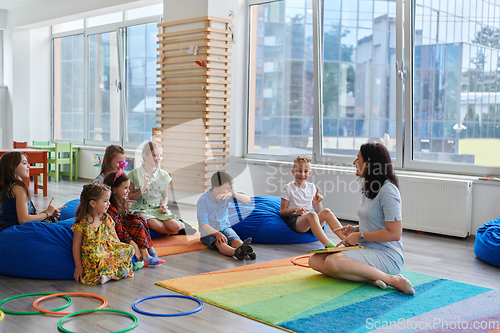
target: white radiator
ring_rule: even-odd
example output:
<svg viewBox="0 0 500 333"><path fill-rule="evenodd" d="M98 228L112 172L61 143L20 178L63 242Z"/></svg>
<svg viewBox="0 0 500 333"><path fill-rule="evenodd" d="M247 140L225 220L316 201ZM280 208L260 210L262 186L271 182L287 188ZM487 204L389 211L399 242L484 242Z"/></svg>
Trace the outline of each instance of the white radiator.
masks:
<svg viewBox="0 0 500 333"><path fill-rule="evenodd" d="M468 180L448 179L441 179L429 177L398 175L400 186L402 205L403 228L407 229L460 237L465 237L471 234L472 204L472 181ZM313 182L318 181L320 190L325 197L323 206L330 208L338 218L358 221L357 210L362 196L358 190L360 188L356 184L354 175L344 173L327 176L316 176ZM323 189L321 181L325 184ZM328 182L332 182L327 187Z"/></svg>

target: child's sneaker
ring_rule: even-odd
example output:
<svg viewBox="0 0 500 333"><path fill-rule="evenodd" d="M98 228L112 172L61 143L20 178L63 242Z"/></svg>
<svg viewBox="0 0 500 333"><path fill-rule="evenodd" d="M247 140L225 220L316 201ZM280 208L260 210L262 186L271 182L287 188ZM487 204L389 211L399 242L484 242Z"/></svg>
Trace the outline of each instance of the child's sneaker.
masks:
<svg viewBox="0 0 500 333"><path fill-rule="evenodd" d="M151 255L144 259L144 266L147 267L155 268L155 267L160 265L162 263L160 263L158 258L152 257Z"/></svg>
<svg viewBox="0 0 500 333"><path fill-rule="evenodd" d="M144 261L138 261L134 263L133 264L133 271L136 271L143 268L144 266Z"/></svg>
<svg viewBox="0 0 500 333"><path fill-rule="evenodd" d="M242 245L242 249L244 254L248 256L250 260L254 260L256 259L256 255L253 249L250 245L252 238L250 237L246 239L245 240Z"/></svg>
<svg viewBox="0 0 500 333"><path fill-rule="evenodd" d="M236 249L234 255L238 260L244 260L245 256L245 255L249 255L250 259L252 259L251 255L250 257L251 252L254 260L256 257L255 253L254 253L252 248L250 245L252 238L250 237L243 241L243 244Z"/></svg>

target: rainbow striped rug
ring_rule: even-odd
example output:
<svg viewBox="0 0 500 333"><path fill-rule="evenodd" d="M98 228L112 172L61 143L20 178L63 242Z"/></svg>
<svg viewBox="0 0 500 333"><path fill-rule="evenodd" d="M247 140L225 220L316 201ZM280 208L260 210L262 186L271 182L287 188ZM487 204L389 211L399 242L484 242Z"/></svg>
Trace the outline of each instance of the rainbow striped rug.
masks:
<svg viewBox="0 0 500 333"><path fill-rule="evenodd" d="M500 328L500 292L486 288L407 271L402 272L414 285L416 293L413 297L391 289L383 290L369 285L330 278L322 275L308 268L293 265L290 258L249 265L219 271L156 282L157 285L188 295L196 297L206 302L248 317L286 330L298 332L417 332L490 332Z"/></svg>

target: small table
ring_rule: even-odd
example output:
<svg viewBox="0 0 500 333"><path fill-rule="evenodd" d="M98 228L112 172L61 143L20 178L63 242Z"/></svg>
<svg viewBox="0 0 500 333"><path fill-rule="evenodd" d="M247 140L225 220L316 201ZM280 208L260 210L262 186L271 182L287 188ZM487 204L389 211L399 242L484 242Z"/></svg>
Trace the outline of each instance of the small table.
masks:
<svg viewBox="0 0 500 333"><path fill-rule="evenodd" d="M48 156L48 150L44 150L25 148L18 148L16 149L0 149L0 158L4 154L8 152L17 151L24 153L27 157L30 164L37 163L42 163L44 171L43 174L43 196L47 196L47 187L48 189L47 182L47 169L48 165L47 161L48 159L47 154ZM28 185L29 187L29 178L27 178ZM25 182L26 184L26 179Z"/></svg>
<svg viewBox="0 0 500 333"><path fill-rule="evenodd" d="M73 145L73 161L74 177L77 181L78 179L78 163L79 147ZM55 144L50 144L52 145L45 145L29 146L29 148L36 149L45 150L49 152L50 153L55 152ZM69 173L65 172L63 173L60 174L66 175Z"/></svg>

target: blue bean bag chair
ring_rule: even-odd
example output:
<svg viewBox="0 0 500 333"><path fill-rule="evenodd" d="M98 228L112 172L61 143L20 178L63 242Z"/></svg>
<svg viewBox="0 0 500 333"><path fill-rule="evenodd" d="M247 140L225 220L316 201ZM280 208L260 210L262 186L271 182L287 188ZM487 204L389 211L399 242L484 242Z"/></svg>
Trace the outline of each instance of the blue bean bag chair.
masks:
<svg viewBox="0 0 500 333"><path fill-rule="evenodd" d="M252 237L252 242L258 243L281 244L291 244L313 242L318 240L312 233L298 233L289 228L282 219L279 212L280 210L281 198L276 196L257 196L251 198L251 202L247 204L239 202L229 204L229 219L233 229L239 235L241 239Z"/></svg>
<svg viewBox="0 0 500 333"><path fill-rule="evenodd" d="M478 258L490 264L495 266L500 267L500 218L496 219L486 223L477 230L474 248L474 252Z"/></svg>
<svg viewBox="0 0 500 333"><path fill-rule="evenodd" d="M60 217L59 215L60 220L65 220L76 217L76 211L78 206L80 202L79 198L69 201L62 206L64 206L68 207L60 211Z"/></svg>
<svg viewBox="0 0 500 333"><path fill-rule="evenodd" d="M28 222L21 225L10 227L0 232L0 251L1 255L0 266L0 274L32 278L53 279L72 279L75 267L72 253L73 233L71 228L74 218L68 220L52 223Z"/></svg>

